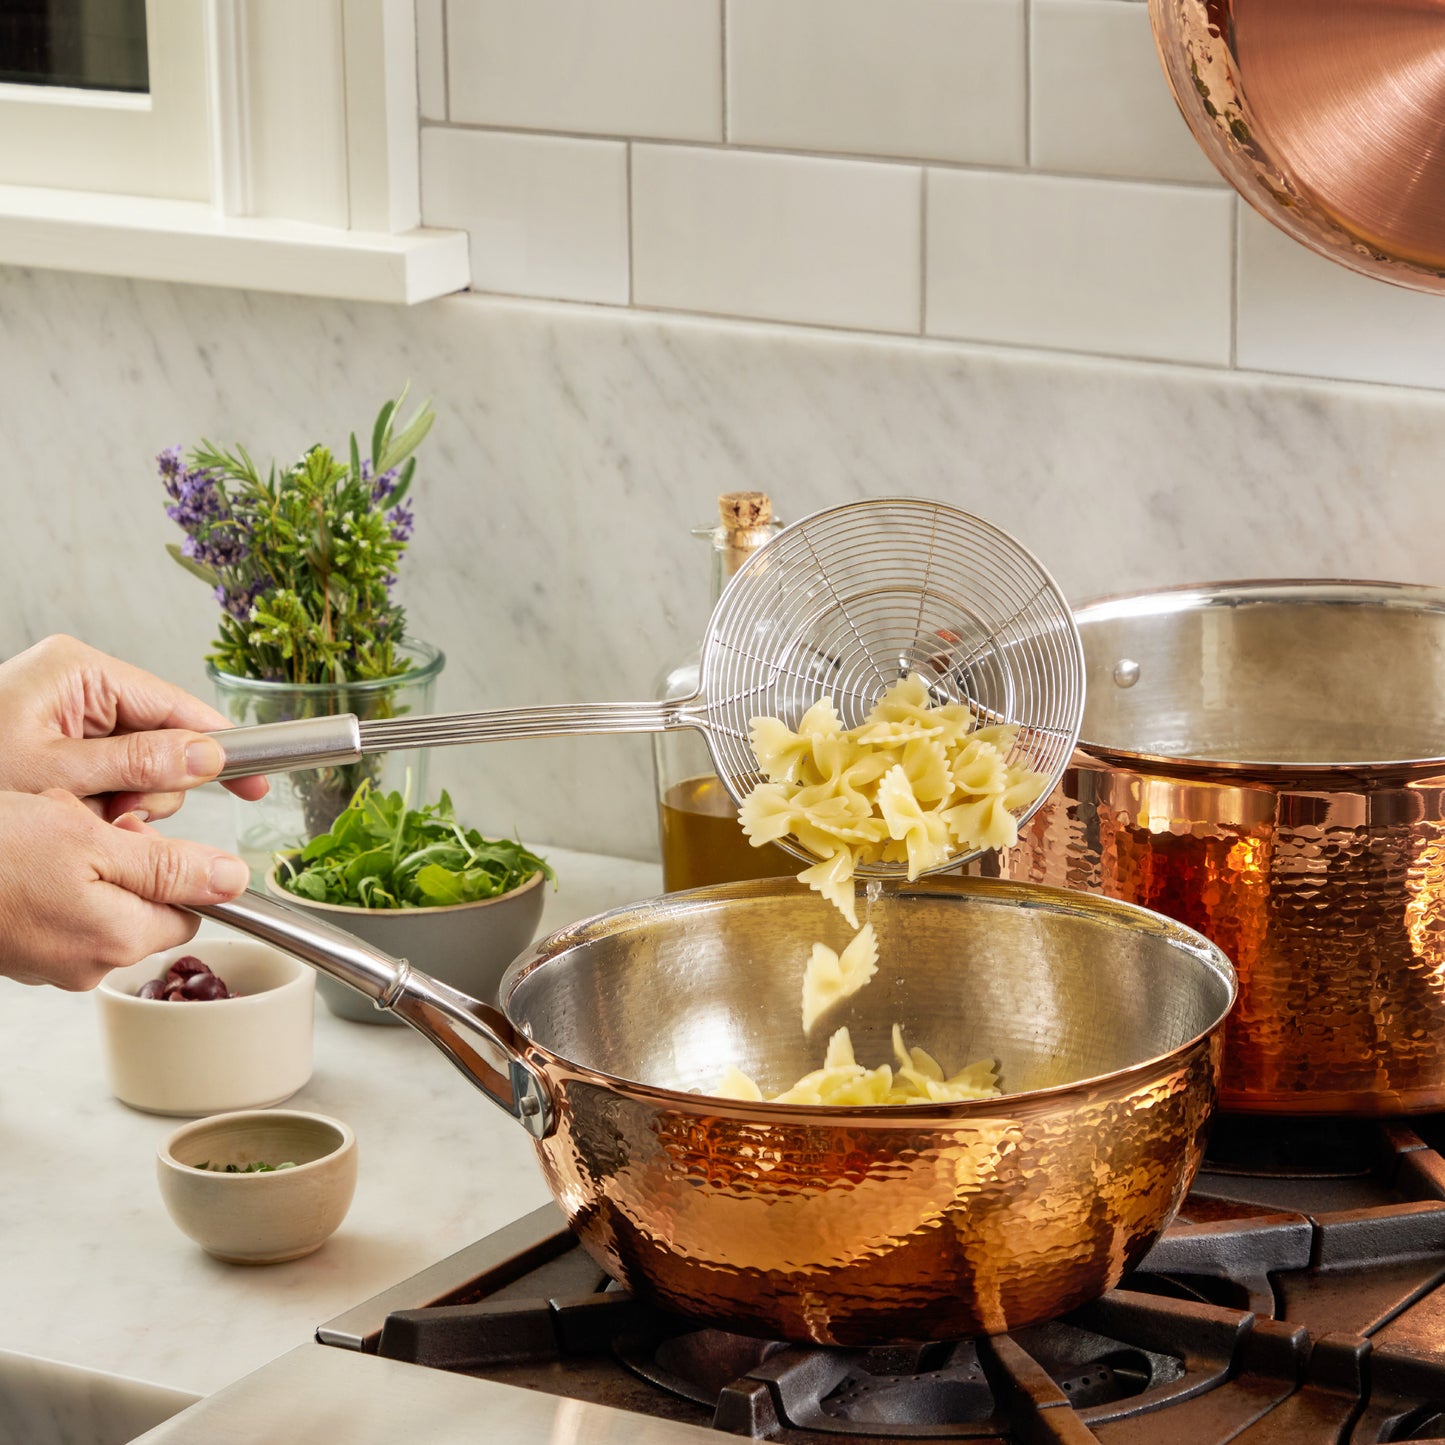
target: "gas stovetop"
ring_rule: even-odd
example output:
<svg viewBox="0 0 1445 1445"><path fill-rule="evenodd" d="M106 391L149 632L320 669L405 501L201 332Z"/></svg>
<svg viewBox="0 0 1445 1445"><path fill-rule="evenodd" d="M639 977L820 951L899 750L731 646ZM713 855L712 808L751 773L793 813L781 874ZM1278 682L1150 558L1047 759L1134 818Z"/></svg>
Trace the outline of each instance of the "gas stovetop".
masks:
<svg viewBox="0 0 1445 1445"><path fill-rule="evenodd" d="M1177 1221L1137 1270L1109 1295L1054 1322L988 1340L856 1350L807 1348L727 1334L662 1314L611 1285L549 1206L320 1328L320 1343L403 1363L419 1375L439 1371L625 1413L636 1421L634 1439L664 1439L663 1422L779 1442L941 1439L1122 1444L1351 1445L1445 1439L1445 1134L1445 1116L1402 1121L1216 1119L1208 1158Z"/></svg>

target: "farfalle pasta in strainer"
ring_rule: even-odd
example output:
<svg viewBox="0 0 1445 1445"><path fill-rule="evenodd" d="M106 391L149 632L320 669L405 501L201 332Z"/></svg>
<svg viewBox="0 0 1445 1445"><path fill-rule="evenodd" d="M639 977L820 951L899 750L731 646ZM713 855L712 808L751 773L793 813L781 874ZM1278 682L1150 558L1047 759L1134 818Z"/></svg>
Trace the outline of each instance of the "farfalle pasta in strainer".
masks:
<svg viewBox="0 0 1445 1445"><path fill-rule="evenodd" d="M1017 811L1031 805L1051 783L1049 777L1010 759L1018 733L1009 726L976 727L973 712L962 703L933 704L926 679L915 672L885 691L858 727L844 729L831 699L824 698L805 711L795 730L771 716L753 719L749 740L765 781L754 787L739 807L739 823L755 847L790 838L819 860L802 870L798 877L833 903L856 930L858 925L853 879L860 866L881 862L905 864L910 881L956 857L1017 842Z"/></svg>

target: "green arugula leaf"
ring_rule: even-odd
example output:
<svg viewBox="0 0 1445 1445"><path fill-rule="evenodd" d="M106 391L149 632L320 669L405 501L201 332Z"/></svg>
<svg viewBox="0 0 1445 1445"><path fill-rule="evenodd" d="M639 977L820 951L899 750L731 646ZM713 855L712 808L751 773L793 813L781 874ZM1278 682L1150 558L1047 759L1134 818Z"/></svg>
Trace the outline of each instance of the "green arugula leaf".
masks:
<svg viewBox="0 0 1445 1445"><path fill-rule="evenodd" d="M279 882L290 892L313 901L373 908L408 908L445 906L495 897L515 889L540 872L555 886L556 875L546 860L512 839L486 839L478 830L464 828L456 818L450 798L444 791L436 803L410 810L401 792L382 793L364 781L328 832L311 840L299 853L280 857Z"/></svg>

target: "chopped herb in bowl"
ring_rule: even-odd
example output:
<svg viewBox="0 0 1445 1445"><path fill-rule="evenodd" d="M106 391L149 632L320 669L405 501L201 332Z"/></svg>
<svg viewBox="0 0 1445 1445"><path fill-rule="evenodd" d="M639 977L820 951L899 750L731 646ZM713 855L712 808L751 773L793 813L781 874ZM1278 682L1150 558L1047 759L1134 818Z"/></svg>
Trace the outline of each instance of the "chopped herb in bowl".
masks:
<svg viewBox="0 0 1445 1445"><path fill-rule="evenodd" d="M256 1161L243 1166L234 1163L222 1164L205 1161L193 1166L199 1169L217 1172L246 1174L272 1172L296 1167L294 1160L277 1164Z"/></svg>
<svg viewBox="0 0 1445 1445"><path fill-rule="evenodd" d="M555 884L555 873L546 861L513 839L490 840L457 822L449 795L444 791L437 802L415 810L408 807L402 792L382 793L365 781L330 830L309 842L301 852L279 858L276 880L288 892L313 902L373 909L425 908L483 901L512 891L539 873Z"/></svg>

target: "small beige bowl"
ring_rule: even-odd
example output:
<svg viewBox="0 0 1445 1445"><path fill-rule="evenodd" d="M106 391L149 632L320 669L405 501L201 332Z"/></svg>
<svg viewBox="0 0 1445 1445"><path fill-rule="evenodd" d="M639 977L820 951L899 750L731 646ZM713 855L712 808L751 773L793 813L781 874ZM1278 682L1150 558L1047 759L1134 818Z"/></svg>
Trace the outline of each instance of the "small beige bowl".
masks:
<svg viewBox="0 0 1445 1445"><path fill-rule="evenodd" d="M155 955L105 976L96 992L104 1064L110 1089L123 1103L140 1110L164 1115L193 1116L274 1105L288 1098L307 1082L313 1070L314 970L272 946L252 940L204 938ZM137 998L137 992L146 981L162 975L173 961L189 954L199 958L241 996L223 1000L184 1003Z"/></svg>
<svg viewBox="0 0 1445 1445"><path fill-rule="evenodd" d="M335 1232L350 1208L357 1177L357 1149L353 1131L340 1120L302 1111L259 1110L222 1114L185 1125L173 1133L157 1151L157 1175L163 1202L176 1225L210 1255L233 1264L266 1264L298 1259L315 1251ZM224 1165L243 1166L257 1162L295 1167L252 1173L225 1173Z"/></svg>
<svg viewBox="0 0 1445 1445"><path fill-rule="evenodd" d="M482 1002L496 1003L498 985L507 968L535 939L543 911L545 875L539 872L522 885L497 897L470 903L426 908L372 909L314 902L290 893L278 882L279 864L267 877L268 891L285 903L343 929L395 957L404 958L423 971ZM328 975L317 974L317 987L326 1006L335 1015L353 1021L376 1024L399 1024L403 1021L374 1005L370 999Z"/></svg>

